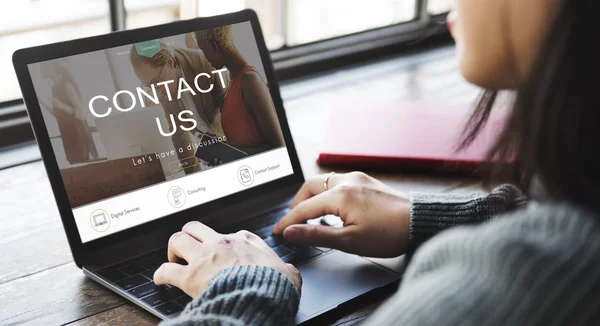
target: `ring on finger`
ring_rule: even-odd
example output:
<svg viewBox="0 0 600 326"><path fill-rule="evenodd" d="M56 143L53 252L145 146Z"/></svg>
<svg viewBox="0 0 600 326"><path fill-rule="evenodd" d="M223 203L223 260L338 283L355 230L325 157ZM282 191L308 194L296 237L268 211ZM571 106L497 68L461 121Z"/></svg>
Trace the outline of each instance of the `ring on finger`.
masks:
<svg viewBox="0 0 600 326"><path fill-rule="evenodd" d="M326 192L329 188L328 184L329 182L329 180L335 173L336 172L331 172L328 174L327 175L324 180L324 189Z"/></svg>

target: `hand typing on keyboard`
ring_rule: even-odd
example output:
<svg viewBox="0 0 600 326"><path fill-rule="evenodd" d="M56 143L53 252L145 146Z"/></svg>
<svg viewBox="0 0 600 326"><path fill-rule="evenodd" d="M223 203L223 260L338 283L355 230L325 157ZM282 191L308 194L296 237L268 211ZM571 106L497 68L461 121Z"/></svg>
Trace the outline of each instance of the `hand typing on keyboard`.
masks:
<svg viewBox="0 0 600 326"><path fill-rule="evenodd" d="M183 227L182 231L174 234L170 239L168 245L168 262L161 265L154 275L154 280L157 285L172 284L194 298L202 293L210 281L220 270L241 265L258 265L270 267L279 271L289 278L300 292L302 281L299 272L293 265L286 263L258 236L244 230L233 234L220 234L200 222L190 222ZM187 266L176 262L181 259L186 260Z"/></svg>
<svg viewBox="0 0 600 326"><path fill-rule="evenodd" d="M397 192L375 179L363 173L355 172L346 174L337 174L312 178L306 181L292 202L291 209L273 228L273 234L282 235L286 240L297 244L332 248L369 257L394 257L405 253L407 247L410 210L410 203L407 195ZM298 224L328 214L339 216L343 222L343 227L331 227L331 222L304 224Z"/></svg>

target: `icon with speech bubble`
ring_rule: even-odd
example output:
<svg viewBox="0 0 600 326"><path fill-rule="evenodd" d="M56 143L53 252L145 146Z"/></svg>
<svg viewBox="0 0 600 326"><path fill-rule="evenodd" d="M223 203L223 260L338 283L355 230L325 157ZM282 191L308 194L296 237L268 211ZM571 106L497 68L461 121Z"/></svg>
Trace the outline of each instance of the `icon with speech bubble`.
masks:
<svg viewBox="0 0 600 326"><path fill-rule="evenodd" d="M176 188L172 190L172 194L174 198L175 204L178 205L180 203L179 198L182 192L180 188Z"/></svg>
<svg viewBox="0 0 600 326"><path fill-rule="evenodd" d="M182 188L178 186L175 186L170 188L167 194L167 197L169 202L173 207L178 208L182 207L184 205L186 197L185 192Z"/></svg>

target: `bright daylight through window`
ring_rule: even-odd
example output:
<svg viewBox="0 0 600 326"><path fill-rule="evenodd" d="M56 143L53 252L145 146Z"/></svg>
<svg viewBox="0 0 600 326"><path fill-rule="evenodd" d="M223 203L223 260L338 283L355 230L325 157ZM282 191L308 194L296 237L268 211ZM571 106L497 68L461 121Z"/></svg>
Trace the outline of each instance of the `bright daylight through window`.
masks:
<svg viewBox="0 0 600 326"><path fill-rule="evenodd" d="M124 0L126 28L137 28L201 16L208 16L240 10L244 8L252 8L258 13L268 47L272 50L299 45L409 21L415 18L419 0L257 0ZM0 11L0 71L7 72L0 81L0 103L22 97L13 70L11 60L12 53L19 48L107 33L111 30L109 0L21 0L11 2L11 10ZM428 0L429 12L433 14L445 13L448 9L448 0Z"/></svg>

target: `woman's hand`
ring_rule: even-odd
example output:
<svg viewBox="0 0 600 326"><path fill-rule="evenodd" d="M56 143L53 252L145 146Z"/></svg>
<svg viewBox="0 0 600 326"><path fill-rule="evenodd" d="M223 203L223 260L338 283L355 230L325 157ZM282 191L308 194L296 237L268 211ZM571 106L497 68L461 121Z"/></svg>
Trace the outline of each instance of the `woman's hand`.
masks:
<svg viewBox="0 0 600 326"><path fill-rule="evenodd" d="M154 274L154 280L157 285L170 284L179 288L192 297L197 297L203 292L211 280L220 270L240 265L259 265L274 268L288 277L300 292L302 281L299 272L293 265L284 263L269 247L261 238L247 231L240 231L234 234L220 234L200 222L188 222L181 231L174 234L170 239L168 245L168 263L164 263ZM184 260L189 264L185 265L176 263L177 257Z"/></svg>
<svg viewBox="0 0 600 326"><path fill-rule="evenodd" d="M377 180L363 173L356 172L345 174L334 174L329 177L326 191L324 183L326 175L311 178L301 188L292 203L290 212L273 228L273 234L282 234L286 240L300 244L327 247L361 255L373 257L394 257L403 254L406 250L408 238L410 207L408 196L395 191ZM342 229L319 225L297 224L328 214L338 215L344 223Z"/></svg>

